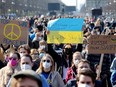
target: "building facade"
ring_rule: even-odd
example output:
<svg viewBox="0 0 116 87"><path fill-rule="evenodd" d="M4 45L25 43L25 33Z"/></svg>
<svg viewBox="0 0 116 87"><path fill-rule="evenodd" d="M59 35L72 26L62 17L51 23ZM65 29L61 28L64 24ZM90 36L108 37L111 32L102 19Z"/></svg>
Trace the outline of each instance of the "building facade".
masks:
<svg viewBox="0 0 116 87"><path fill-rule="evenodd" d="M87 13L91 15L91 10L93 9L97 9L102 8L102 14L106 16L116 17L116 8L115 10L116 6L116 0L86 0L85 11Z"/></svg>
<svg viewBox="0 0 116 87"><path fill-rule="evenodd" d="M48 3L55 3L53 2L57 3L55 2L59 3L62 1L59 0L0 0L0 15L12 14L10 13L15 14L16 14L20 16L29 15L46 14L48 11Z"/></svg>

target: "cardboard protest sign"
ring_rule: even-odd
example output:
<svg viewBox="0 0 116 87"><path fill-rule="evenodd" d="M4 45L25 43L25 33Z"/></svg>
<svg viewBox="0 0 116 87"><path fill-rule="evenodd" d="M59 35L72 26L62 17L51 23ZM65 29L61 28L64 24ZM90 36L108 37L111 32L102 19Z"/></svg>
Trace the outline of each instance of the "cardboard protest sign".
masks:
<svg viewBox="0 0 116 87"><path fill-rule="evenodd" d="M100 54L105 53L103 54L108 53L116 53L116 36L114 35L92 35L89 39L88 52L89 53L96 54Z"/></svg>
<svg viewBox="0 0 116 87"><path fill-rule="evenodd" d="M24 44L27 44L28 32L28 23L23 21L11 20L1 19L0 22L0 36L1 34L0 39L0 43L3 44L3 43L6 44L11 44L17 46Z"/></svg>
<svg viewBox="0 0 116 87"><path fill-rule="evenodd" d="M75 43L73 44L77 43L75 44L80 43L84 42L83 41L83 35L82 28L84 21L85 20L81 19L73 18L75 19L71 18L59 18L61 19L50 20L52 21L48 22L48 27L47 25L49 32L50 30L50 34L48 35L47 42L50 43Z"/></svg>

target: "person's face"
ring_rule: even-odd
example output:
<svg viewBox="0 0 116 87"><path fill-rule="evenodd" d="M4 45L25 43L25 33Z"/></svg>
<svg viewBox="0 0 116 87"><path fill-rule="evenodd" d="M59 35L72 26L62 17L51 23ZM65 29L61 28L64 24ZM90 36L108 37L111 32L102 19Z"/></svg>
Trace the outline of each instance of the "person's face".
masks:
<svg viewBox="0 0 116 87"><path fill-rule="evenodd" d="M79 52L78 54L74 54L73 57L73 61L77 60L81 60L82 58L81 54Z"/></svg>
<svg viewBox="0 0 116 87"><path fill-rule="evenodd" d="M21 59L21 65L26 64L30 65L32 68L33 64L31 60L30 59L30 58L23 56Z"/></svg>
<svg viewBox="0 0 116 87"><path fill-rule="evenodd" d="M88 63L79 62L81 63L78 64L77 73L79 73L79 71L86 68L90 69L90 67Z"/></svg>
<svg viewBox="0 0 116 87"><path fill-rule="evenodd" d="M81 61L82 57L80 53L77 54L74 54L73 57L73 64L74 62L75 66L78 66L78 63L80 59Z"/></svg>
<svg viewBox="0 0 116 87"><path fill-rule="evenodd" d="M33 80L28 78L26 78L22 81L18 82L16 87L39 87L36 81Z"/></svg>
<svg viewBox="0 0 116 87"><path fill-rule="evenodd" d="M31 55L33 59L34 60L39 58L39 54L36 50L35 52L31 54Z"/></svg>
<svg viewBox="0 0 116 87"><path fill-rule="evenodd" d="M94 83L92 82L92 78L88 76L82 75L80 75L79 80L77 83L78 87L94 87Z"/></svg>
<svg viewBox="0 0 116 87"><path fill-rule="evenodd" d="M71 52L71 46L70 45L66 45L64 49L64 51L68 56Z"/></svg>
<svg viewBox="0 0 116 87"><path fill-rule="evenodd" d="M20 51L19 52L21 57L26 54L29 54L26 52L28 51L23 48L20 48Z"/></svg>
<svg viewBox="0 0 116 87"><path fill-rule="evenodd" d="M45 56L47 57L43 57L42 62L43 68L46 70L50 70L52 65L52 63L49 57Z"/></svg>
<svg viewBox="0 0 116 87"><path fill-rule="evenodd" d="M18 66L16 65L20 62L19 61L17 54L11 53L9 55L9 65L12 67Z"/></svg>

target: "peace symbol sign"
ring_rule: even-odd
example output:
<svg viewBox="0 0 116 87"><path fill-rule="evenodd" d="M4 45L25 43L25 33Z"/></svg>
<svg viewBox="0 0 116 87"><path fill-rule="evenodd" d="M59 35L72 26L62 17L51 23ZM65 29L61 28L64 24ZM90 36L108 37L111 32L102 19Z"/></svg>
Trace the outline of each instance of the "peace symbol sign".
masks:
<svg viewBox="0 0 116 87"><path fill-rule="evenodd" d="M4 36L10 40L18 40L20 38L21 34L21 30L20 26L19 26L15 24L6 24L4 28Z"/></svg>

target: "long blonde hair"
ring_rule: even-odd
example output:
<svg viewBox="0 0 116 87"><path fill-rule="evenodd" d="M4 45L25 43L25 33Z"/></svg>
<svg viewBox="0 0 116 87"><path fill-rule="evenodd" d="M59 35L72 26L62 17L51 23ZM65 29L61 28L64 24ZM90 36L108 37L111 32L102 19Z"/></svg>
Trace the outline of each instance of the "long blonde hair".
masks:
<svg viewBox="0 0 116 87"><path fill-rule="evenodd" d="M36 71L38 74L42 73L43 69L43 64L42 63L44 62L42 62L45 57L46 59L46 57L50 59L52 64L51 68L51 72L53 72L55 69L54 65L54 61L52 57L48 54L45 54L42 58L40 62L40 66L39 67Z"/></svg>

